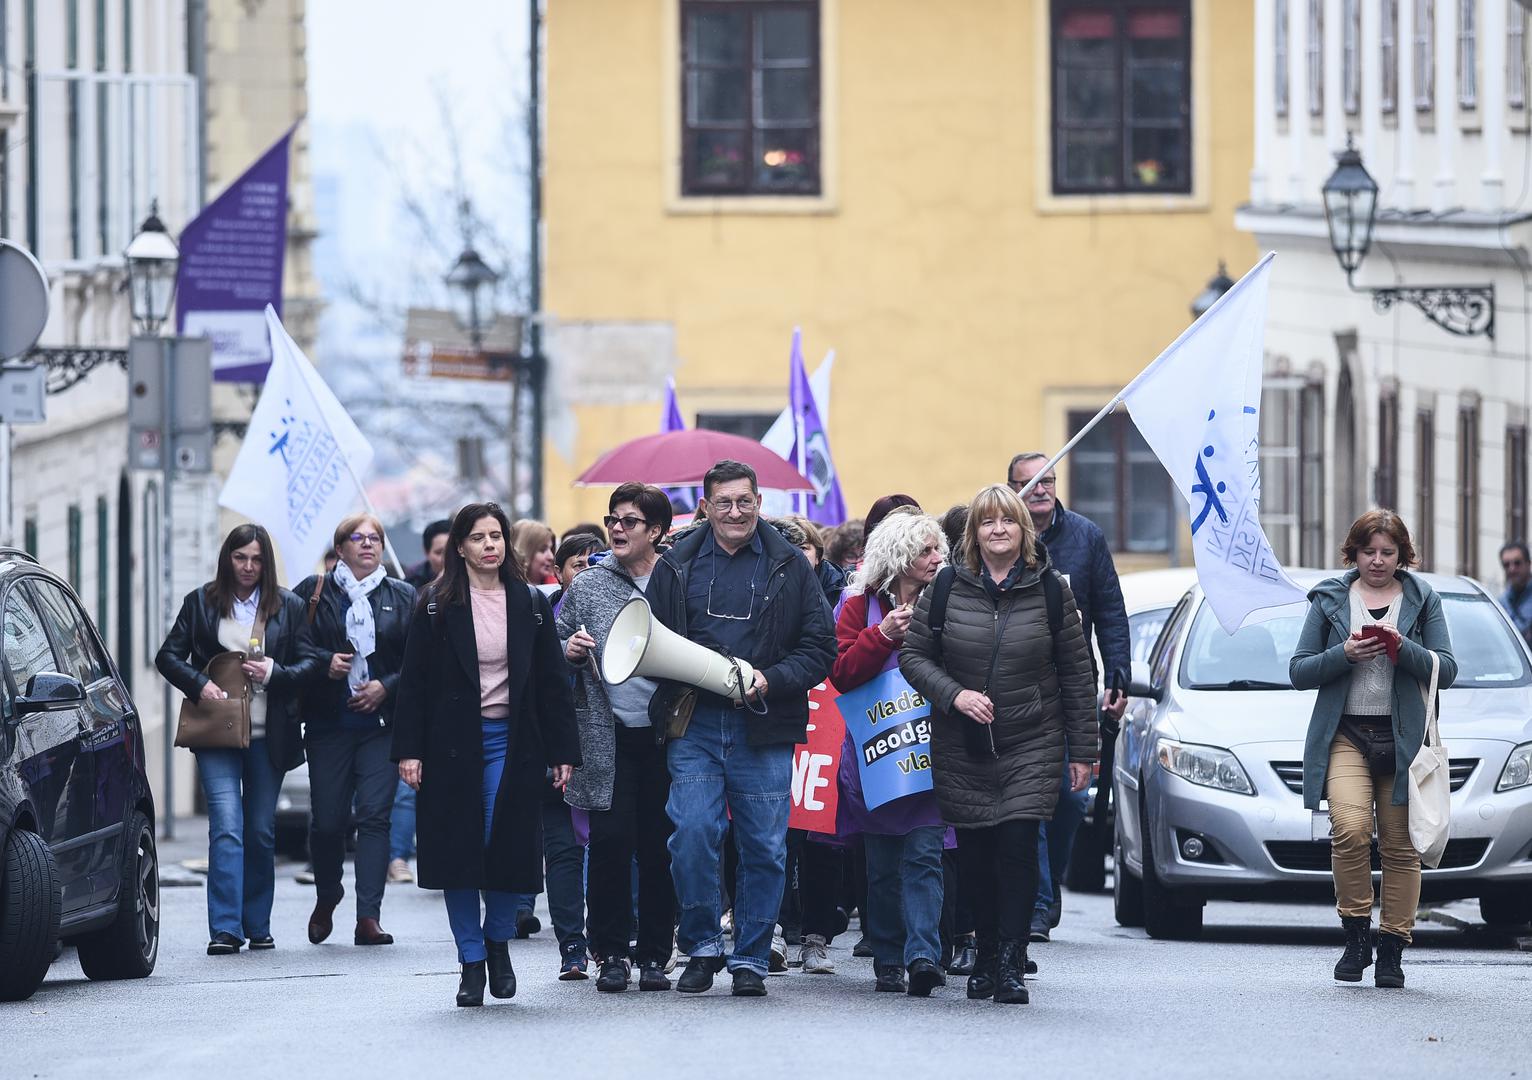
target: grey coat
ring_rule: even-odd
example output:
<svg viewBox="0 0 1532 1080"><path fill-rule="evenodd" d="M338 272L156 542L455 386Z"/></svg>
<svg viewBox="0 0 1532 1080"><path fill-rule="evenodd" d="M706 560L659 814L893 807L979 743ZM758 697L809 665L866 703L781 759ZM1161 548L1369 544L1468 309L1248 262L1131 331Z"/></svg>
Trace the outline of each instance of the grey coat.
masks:
<svg viewBox="0 0 1532 1080"><path fill-rule="evenodd" d="M909 682L932 703L932 779L944 821L958 828L989 827L1013 820L1048 820L1053 815L1066 755L1071 762L1088 763L1097 759L1096 694L1092 662L1073 595L1061 578L1064 607L1063 631L1056 642L1050 631L1041 573L1053 573L1042 551L1042 568L1026 570L996 603L976 574L960 566L949 598L939 661L929 623L932 590L926 589L916 606L900 656L900 669ZM992 730L996 753L970 751L970 739L984 740L982 728L953 707L962 689L983 690L986 686L996 714Z"/></svg>
<svg viewBox="0 0 1532 1080"><path fill-rule="evenodd" d="M1309 594L1310 608L1290 663L1290 678L1295 689L1319 689L1305 740L1303 784L1304 806L1316 811L1323 797L1330 752L1344 710L1353 668L1342 648L1351 631L1349 589L1360 574L1354 569L1318 584ZM1440 658L1438 689L1446 689L1454 683L1457 670L1440 598L1426 582L1405 570L1397 573L1404 591L1397 627L1403 638L1394 675L1392 716L1396 750L1396 777L1404 777L1423 742L1426 717L1421 685L1430 681L1432 652ZM1408 801L1408 784L1400 782L1393 785L1392 804L1403 805Z"/></svg>
<svg viewBox="0 0 1532 1080"><path fill-rule="evenodd" d="M615 729L618 724L599 667L599 658L618 613L634 594L635 581L614 557L609 556L575 577L563 597L557 619L557 630L561 645L567 646L568 640L582 625L596 639L597 647L582 663L570 665L575 674L574 703L583 764L575 769L564 793L567 804L589 811L605 811L611 808L615 768Z"/></svg>

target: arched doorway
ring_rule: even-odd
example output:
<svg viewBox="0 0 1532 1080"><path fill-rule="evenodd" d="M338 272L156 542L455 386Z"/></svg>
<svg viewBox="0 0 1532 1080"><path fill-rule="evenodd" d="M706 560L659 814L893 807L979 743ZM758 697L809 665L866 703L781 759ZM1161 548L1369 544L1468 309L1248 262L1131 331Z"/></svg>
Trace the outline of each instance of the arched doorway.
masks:
<svg viewBox="0 0 1532 1080"><path fill-rule="evenodd" d="M1361 448L1365 445L1360 435L1353 373L1355 357L1356 338L1354 333L1337 334L1339 369L1335 396L1332 463L1333 507L1332 520L1337 531L1334 547L1338 547L1350 525L1366 507L1367 497L1364 492Z"/></svg>
<svg viewBox="0 0 1532 1080"><path fill-rule="evenodd" d="M136 607L133 601L133 501L132 485L127 473L123 472L120 476L117 500L116 560L117 564L117 578L116 661L122 677L131 694L134 664L133 647L133 624Z"/></svg>

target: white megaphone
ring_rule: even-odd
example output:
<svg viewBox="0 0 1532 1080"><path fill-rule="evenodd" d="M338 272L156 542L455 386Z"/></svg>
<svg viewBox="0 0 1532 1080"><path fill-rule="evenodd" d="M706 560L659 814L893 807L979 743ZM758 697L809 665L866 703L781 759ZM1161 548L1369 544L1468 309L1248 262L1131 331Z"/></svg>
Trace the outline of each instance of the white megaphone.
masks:
<svg viewBox="0 0 1532 1080"><path fill-rule="evenodd" d="M654 617L646 600L641 596L634 596L623 606L610 629L601 659L602 674L607 683L615 685L637 676L682 682L737 701L743 701L743 689L753 685L753 668L745 661L731 658L690 641L667 628Z"/></svg>

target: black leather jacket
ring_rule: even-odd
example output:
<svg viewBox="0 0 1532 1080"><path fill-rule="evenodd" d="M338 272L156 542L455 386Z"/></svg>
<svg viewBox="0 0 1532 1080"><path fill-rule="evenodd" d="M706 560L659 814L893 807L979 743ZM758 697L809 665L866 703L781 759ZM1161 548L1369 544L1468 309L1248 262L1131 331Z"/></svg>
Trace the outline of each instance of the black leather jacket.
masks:
<svg viewBox="0 0 1532 1080"><path fill-rule="evenodd" d="M304 761L299 720L299 696L304 685L310 682L329 656L320 657L308 648L302 636L303 602L287 589L280 589L281 603L275 615L267 621L263 651L276 663L267 688L266 748L274 766L284 773ZM225 650L218 640L219 613L214 610L205 586L186 595L176 620L154 660L159 673L186 697L197 701L208 678L203 671L211 657Z"/></svg>
<svg viewBox="0 0 1532 1080"><path fill-rule="evenodd" d="M346 680L328 678L328 667L332 654L354 652L345 632L345 613L350 604L344 589L335 580L333 571L324 575L324 587L312 620L308 621L307 607L321 577L313 575L299 583L293 591L305 606L305 639L319 661L302 695L302 716L305 726L337 724L351 695ZM390 577L383 580L368 596L375 624L375 652L367 658L370 677L382 683L386 696L378 714L379 727L390 726L409 625L416 602L416 590L406 582Z"/></svg>

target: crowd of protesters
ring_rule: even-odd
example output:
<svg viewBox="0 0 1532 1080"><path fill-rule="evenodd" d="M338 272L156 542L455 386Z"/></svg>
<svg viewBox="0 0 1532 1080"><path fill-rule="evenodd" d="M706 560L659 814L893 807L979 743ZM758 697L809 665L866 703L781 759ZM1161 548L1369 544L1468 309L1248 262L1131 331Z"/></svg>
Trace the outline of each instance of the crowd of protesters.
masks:
<svg viewBox="0 0 1532 1080"><path fill-rule="evenodd" d="M644 483L618 486L604 521L555 530L478 502L425 529L423 561L400 578L386 571L383 523L362 513L336 527L334 562L288 591L277 584L271 540L259 525L240 525L225 539L214 582L190 594L157 664L188 697L222 694L201 672L212 655L264 637L263 656L243 665L262 705L247 750L196 751L210 810L209 955L275 947L271 925L275 803L282 775L307 757L312 795L313 908L306 934L316 945L332 935L349 830L355 828L355 944L390 945L381 910L387 880L441 890L461 969L459 1006L516 993L508 942L541 930L532 902L545 887L564 980L594 978L600 991L648 990L704 993L727 968L735 996L764 996L767 974L798 963L807 974L835 974L828 948L857 912L877 990L924 997L963 974L968 998L1026 1003L1029 950L1058 923L1061 874L1099 747L1098 725L1122 714L1128 622L1102 531L1058 503L1050 472L1022 500L1017 493L1046 463L1042 454L1019 454L1003 482L934 518L903 493L880 497L865 516L826 531L801 517L765 518L754 471L726 460L707 473L695 513ZM806 740L812 691L826 683L845 694L893 672L929 703L930 788L868 806L849 727L838 773L839 809L833 834L788 829L794 748ZM604 680L599 661L619 611L636 595L671 632L748 664L753 677L739 700L661 679Z"/></svg>

